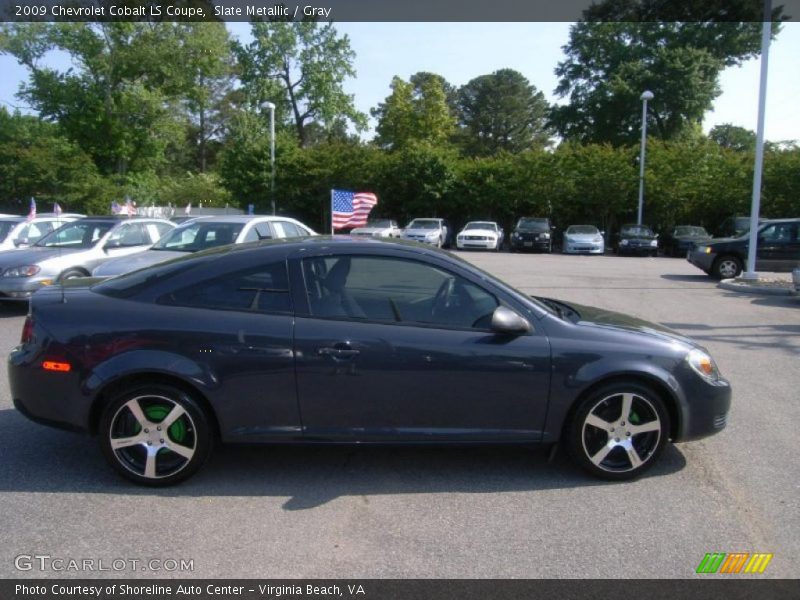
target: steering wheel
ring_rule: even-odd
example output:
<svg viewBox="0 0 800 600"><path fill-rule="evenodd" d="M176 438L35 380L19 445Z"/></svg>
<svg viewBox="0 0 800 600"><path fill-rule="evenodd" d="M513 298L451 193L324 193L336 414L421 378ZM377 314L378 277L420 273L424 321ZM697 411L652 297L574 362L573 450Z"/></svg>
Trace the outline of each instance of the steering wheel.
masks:
<svg viewBox="0 0 800 600"><path fill-rule="evenodd" d="M455 277L449 277L444 281L443 281L436 293L432 304L431 315L433 317L439 316L450 307L455 286Z"/></svg>

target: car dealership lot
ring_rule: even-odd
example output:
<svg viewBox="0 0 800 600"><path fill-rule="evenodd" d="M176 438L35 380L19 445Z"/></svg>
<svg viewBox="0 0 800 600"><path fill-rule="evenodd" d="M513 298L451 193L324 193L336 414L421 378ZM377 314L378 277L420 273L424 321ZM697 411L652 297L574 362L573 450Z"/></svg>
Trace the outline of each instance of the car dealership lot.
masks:
<svg viewBox="0 0 800 600"><path fill-rule="evenodd" d="M716 437L668 448L661 462L644 478L632 483L605 483L587 477L560 453L551 464L546 451L521 448L396 448L306 447L224 448L215 455L210 466L184 485L163 490L140 489L118 478L105 464L94 440L32 424L12 409L5 372L0 383L0 526L5 542L0 550L0 575L9 576L64 575L58 572L16 571L13 558L21 554L44 554L67 559L193 559L195 577L690 577L706 552L773 552L766 576L795 576L800 566L800 448L798 392L800 385L800 299L747 296L717 289L714 282L682 259L464 253L458 254L527 292L617 310L670 326L704 343L735 390L728 428ZM8 349L18 340L25 311L0 305L0 331ZM165 572L140 572L144 576L170 576ZM87 576L115 573L67 573Z"/></svg>

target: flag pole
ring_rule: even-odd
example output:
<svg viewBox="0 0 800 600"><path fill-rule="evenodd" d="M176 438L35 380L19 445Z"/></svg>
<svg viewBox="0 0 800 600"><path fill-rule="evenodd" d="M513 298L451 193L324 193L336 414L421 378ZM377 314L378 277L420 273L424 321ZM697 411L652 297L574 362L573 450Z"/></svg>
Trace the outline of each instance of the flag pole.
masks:
<svg viewBox="0 0 800 600"><path fill-rule="evenodd" d="M334 229L333 216L333 205L334 191L332 188L331 190L330 208L331 230L331 236L335 235Z"/></svg>

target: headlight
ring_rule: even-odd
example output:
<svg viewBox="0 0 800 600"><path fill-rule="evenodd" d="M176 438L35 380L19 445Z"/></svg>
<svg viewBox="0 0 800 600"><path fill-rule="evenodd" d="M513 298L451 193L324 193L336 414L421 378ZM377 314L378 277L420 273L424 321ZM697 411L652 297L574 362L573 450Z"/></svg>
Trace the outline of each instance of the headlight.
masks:
<svg viewBox="0 0 800 600"><path fill-rule="evenodd" d="M511 237L515 239L518 239L520 236L520 234L516 232L513 232Z"/></svg>
<svg viewBox="0 0 800 600"><path fill-rule="evenodd" d="M693 370L704 379L710 382L717 382L720 378L719 370L710 355L703 351L698 349L692 349L686 356L686 360Z"/></svg>
<svg viewBox="0 0 800 600"><path fill-rule="evenodd" d="M620 241L620 245L624 245L622 246L628 245L629 241L627 239L623 239Z"/></svg>
<svg viewBox="0 0 800 600"><path fill-rule="evenodd" d="M38 265L29 265L25 266L13 267L5 270L2 277L30 277L35 275L39 273L41 269Z"/></svg>
<svg viewBox="0 0 800 600"><path fill-rule="evenodd" d="M542 233L544 234L540 234L540 238L544 239L548 239L550 238L550 234L548 233Z"/></svg>
<svg viewBox="0 0 800 600"><path fill-rule="evenodd" d="M657 247L657 240L653 240L650 242L650 246L655 247Z"/></svg>
<svg viewBox="0 0 800 600"><path fill-rule="evenodd" d="M593 239L594 244L595 243L599 243L604 241L603 240L602 236L597 236L597 237Z"/></svg>
<svg viewBox="0 0 800 600"><path fill-rule="evenodd" d="M435 232L430 232L426 234L426 238L431 239L433 239L439 237L439 232L433 231Z"/></svg>

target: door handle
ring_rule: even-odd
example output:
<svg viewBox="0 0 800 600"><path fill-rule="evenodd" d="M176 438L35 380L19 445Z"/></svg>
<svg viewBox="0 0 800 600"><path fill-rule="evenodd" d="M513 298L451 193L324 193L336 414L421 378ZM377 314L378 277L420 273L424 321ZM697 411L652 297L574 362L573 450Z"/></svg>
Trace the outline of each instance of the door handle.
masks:
<svg viewBox="0 0 800 600"><path fill-rule="evenodd" d="M351 358L357 356L360 352L357 350L347 347L343 345L339 346L338 345L333 347L322 347L317 350L317 354L323 356L330 356L334 358Z"/></svg>

